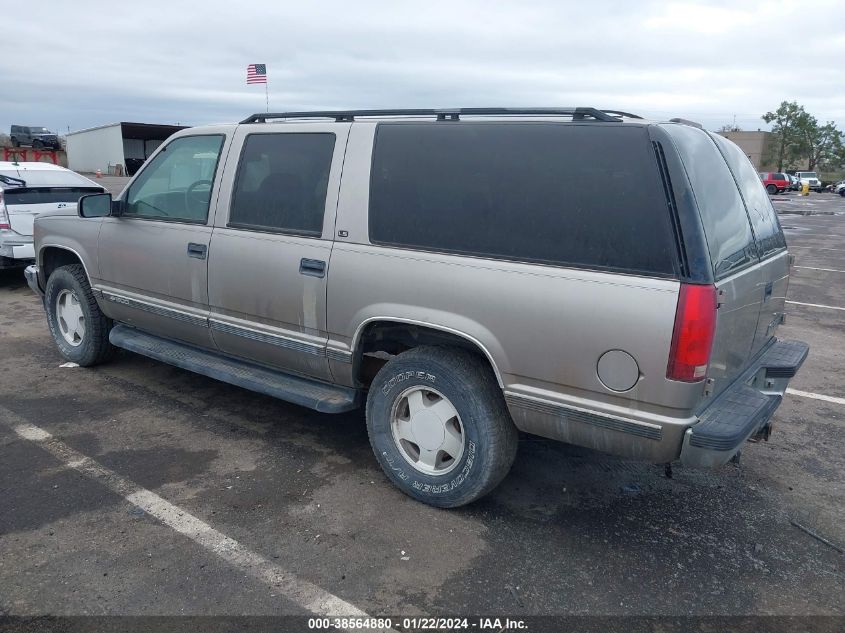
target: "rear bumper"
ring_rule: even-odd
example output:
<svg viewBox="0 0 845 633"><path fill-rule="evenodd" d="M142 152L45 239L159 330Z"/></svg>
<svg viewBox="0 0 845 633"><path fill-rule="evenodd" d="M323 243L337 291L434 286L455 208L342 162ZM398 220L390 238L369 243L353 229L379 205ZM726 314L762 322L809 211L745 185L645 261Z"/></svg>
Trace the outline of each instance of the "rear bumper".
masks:
<svg viewBox="0 0 845 633"><path fill-rule="evenodd" d="M698 415L699 421L685 431L680 459L683 464L695 467L714 467L725 463L731 459L748 439L759 434L767 438L771 425L770 420L781 401L790 379L795 376L808 354L809 346L802 341L776 341L765 350L737 381L723 392L705 409Z"/></svg>

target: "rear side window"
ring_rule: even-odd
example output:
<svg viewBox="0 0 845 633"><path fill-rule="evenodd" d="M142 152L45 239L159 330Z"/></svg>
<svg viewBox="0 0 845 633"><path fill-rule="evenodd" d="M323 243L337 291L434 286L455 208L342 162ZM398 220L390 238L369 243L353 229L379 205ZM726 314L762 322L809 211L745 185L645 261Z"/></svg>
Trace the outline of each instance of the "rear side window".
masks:
<svg viewBox="0 0 845 633"><path fill-rule="evenodd" d="M315 236L321 235L325 208L328 182L336 136L330 133L279 133L275 134L252 134L246 138L234 189L228 226Z"/></svg>
<svg viewBox="0 0 845 633"><path fill-rule="evenodd" d="M59 187L53 188L29 188L11 189L4 192L5 200L8 205L42 204L61 203L69 203L76 204L81 196L90 194L103 193L102 189L97 187L79 188L63 188Z"/></svg>
<svg viewBox="0 0 845 633"><path fill-rule="evenodd" d="M754 175L754 168L746 156L735 144L715 134L713 137L717 144L734 176L746 205L748 213L757 242L760 256L764 257L786 248L786 242L775 210L772 203L761 182ZM785 179L784 174L775 174L775 179L780 180Z"/></svg>
<svg viewBox="0 0 845 633"><path fill-rule="evenodd" d="M662 126L674 141L690 181L701 218L716 279L722 278L755 261L756 251L752 232L743 202L728 166L709 135L702 130L682 124ZM766 196L758 175L752 171L756 182Z"/></svg>
<svg viewBox="0 0 845 633"><path fill-rule="evenodd" d="M669 276L674 274L675 249L667 204L644 127L542 123L463 123L380 124L377 131L371 177L369 232L373 243L497 258Z"/></svg>

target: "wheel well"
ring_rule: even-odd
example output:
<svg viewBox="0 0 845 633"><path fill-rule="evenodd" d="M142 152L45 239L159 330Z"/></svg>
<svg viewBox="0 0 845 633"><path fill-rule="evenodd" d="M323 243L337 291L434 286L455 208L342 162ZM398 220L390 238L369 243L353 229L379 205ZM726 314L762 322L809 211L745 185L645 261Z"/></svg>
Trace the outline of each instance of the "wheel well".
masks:
<svg viewBox="0 0 845 633"><path fill-rule="evenodd" d="M432 345L444 347L457 347L471 351L480 357L490 368L500 385L501 380L490 358L478 343L461 335L431 327L408 323L389 321L375 321L366 325L357 342L353 358L353 370L356 382L364 386L369 386L376 374L386 362L396 355L413 348L425 345Z"/></svg>
<svg viewBox="0 0 845 633"><path fill-rule="evenodd" d="M42 254L41 269L45 285L50 276L56 269L66 265L83 264L78 256L71 251L57 247L46 247Z"/></svg>

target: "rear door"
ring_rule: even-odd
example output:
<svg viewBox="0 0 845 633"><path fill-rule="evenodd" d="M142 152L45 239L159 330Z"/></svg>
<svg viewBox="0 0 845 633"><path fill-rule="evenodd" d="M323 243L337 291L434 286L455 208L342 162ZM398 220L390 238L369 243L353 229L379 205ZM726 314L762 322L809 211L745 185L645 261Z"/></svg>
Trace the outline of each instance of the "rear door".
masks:
<svg viewBox="0 0 845 633"><path fill-rule="evenodd" d="M717 135L713 135L717 145L725 158L733 174L745 203L755 237L761 262L759 267L763 292L760 312L752 350L752 355L760 351L773 336L784 315L785 299L789 277L789 265L785 239L775 210L771 201L758 179L754 177L754 168L744 153L733 143Z"/></svg>
<svg viewBox="0 0 845 633"><path fill-rule="evenodd" d="M326 291L342 165L350 124L317 123L239 126L235 136L231 157L239 156L236 169L227 169L210 249L208 285L211 329L216 346L223 352L288 371L321 379L330 379L327 355Z"/></svg>
<svg viewBox="0 0 845 633"><path fill-rule="evenodd" d="M700 216L711 260L719 304L716 329L708 377L714 380L714 391L722 390L743 371L749 360L754 346L763 294L763 278L755 241L744 203L732 174L712 138L704 130L681 124L663 126L674 141L686 171ZM751 173L765 196L765 191L756 172Z"/></svg>

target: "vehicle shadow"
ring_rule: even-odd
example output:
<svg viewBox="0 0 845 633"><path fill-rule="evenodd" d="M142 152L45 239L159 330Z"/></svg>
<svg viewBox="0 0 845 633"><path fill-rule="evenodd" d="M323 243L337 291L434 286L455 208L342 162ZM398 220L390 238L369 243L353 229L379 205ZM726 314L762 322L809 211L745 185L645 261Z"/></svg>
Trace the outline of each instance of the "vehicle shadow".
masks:
<svg viewBox="0 0 845 633"><path fill-rule="evenodd" d="M27 283L24 274L24 267L0 269L0 289L7 290L14 290L26 287Z"/></svg>

